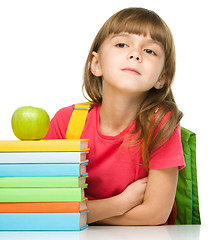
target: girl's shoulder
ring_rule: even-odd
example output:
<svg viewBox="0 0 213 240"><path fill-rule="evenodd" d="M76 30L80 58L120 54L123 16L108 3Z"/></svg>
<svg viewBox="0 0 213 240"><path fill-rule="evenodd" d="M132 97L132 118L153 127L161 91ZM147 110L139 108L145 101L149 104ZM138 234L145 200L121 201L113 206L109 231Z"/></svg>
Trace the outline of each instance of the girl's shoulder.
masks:
<svg viewBox="0 0 213 240"><path fill-rule="evenodd" d="M75 108L74 108L76 104L72 104L72 105L65 107L64 107L57 111L54 117L55 120L60 121L66 122L68 124L72 114ZM93 104L88 114L90 114L94 112L99 107L95 104ZM81 111L80 109L79 111Z"/></svg>
<svg viewBox="0 0 213 240"><path fill-rule="evenodd" d="M62 108L57 111L53 119L56 121L69 121L69 120L74 109L74 104L66 107L64 107Z"/></svg>
<svg viewBox="0 0 213 240"><path fill-rule="evenodd" d="M44 139L64 139L66 134L67 129L72 113L73 113L75 104L59 109L51 120L50 125L49 131L48 132ZM96 113L97 106L95 105L94 105L88 114L89 115L94 115L94 113ZM93 114L92 113L93 111Z"/></svg>

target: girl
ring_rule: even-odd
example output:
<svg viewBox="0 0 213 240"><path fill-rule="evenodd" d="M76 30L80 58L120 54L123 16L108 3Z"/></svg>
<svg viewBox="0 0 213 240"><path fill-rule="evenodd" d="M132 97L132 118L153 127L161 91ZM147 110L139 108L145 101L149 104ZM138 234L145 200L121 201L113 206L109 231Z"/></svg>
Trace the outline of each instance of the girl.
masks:
<svg viewBox="0 0 213 240"><path fill-rule="evenodd" d="M88 223L116 225L158 225L166 223L174 202L178 176L178 170L185 166L180 136L180 121L182 114L178 109L173 96L171 88L175 72L175 48L171 32L163 20L155 12L140 8L128 8L120 11L107 20L98 33L91 47L85 66L83 86L94 104L88 115L81 137L90 139L89 143L90 151L87 157L89 161L87 171L89 176L86 194L89 200L87 204L89 209ZM65 138L67 128L73 109L73 105L58 111L51 121L51 126L45 139L61 139Z"/></svg>

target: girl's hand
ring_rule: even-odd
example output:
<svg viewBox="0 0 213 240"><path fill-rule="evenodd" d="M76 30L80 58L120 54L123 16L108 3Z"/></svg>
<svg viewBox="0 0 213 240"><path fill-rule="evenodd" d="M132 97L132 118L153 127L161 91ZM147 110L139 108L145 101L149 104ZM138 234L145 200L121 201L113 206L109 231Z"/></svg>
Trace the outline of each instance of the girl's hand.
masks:
<svg viewBox="0 0 213 240"><path fill-rule="evenodd" d="M142 204L144 198L147 182L147 177L145 177L137 180L126 187L126 188L120 195L122 201L123 207L123 213L124 213L137 206L138 205Z"/></svg>

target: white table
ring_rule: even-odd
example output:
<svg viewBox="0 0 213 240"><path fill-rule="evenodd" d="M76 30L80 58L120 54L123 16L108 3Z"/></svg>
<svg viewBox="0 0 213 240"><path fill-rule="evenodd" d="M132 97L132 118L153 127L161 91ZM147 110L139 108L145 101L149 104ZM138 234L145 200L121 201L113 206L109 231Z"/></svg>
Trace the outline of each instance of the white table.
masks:
<svg viewBox="0 0 213 240"><path fill-rule="evenodd" d="M204 240L213 239L213 238L205 228L205 227L198 225L173 225L168 226L90 226L86 229L82 231L78 232L64 231L26 231L4 231L0 232L0 239L3 240L35 240L33 239L40 240L88 240L140 240L179 240Z"/></svg>

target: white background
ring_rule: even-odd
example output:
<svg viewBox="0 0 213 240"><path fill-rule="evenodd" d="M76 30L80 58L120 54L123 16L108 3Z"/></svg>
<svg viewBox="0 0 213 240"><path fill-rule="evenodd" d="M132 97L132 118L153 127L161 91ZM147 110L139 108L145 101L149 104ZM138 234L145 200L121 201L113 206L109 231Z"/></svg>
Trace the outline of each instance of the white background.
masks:
<svg viewBox="0 0 213 240"><path fill-rule="evenodd" d="M166 21L173 33L176 45L177 59L177 71L173 91L179 108L185 113L181 125L197 133L197 161L202 222L204 226L210 223L212 212L212 201L210 196L212 187L212 165L213 160L211 148L212 120L212 61L213 50L212 23L213 22L211 1L181 0L177 1L161 0L130 0L103 1L97 0L84 1L58 0L0 0L0 132L0 140L16 139L12 132L11 125L11 116L18 107L25 106L32 106L44 108L52 118L57 110L68 105L84 101L81 89L83 68L91 44L97 32L104 22L114 13L125 7L144 7L155 11Z"/></svg>

